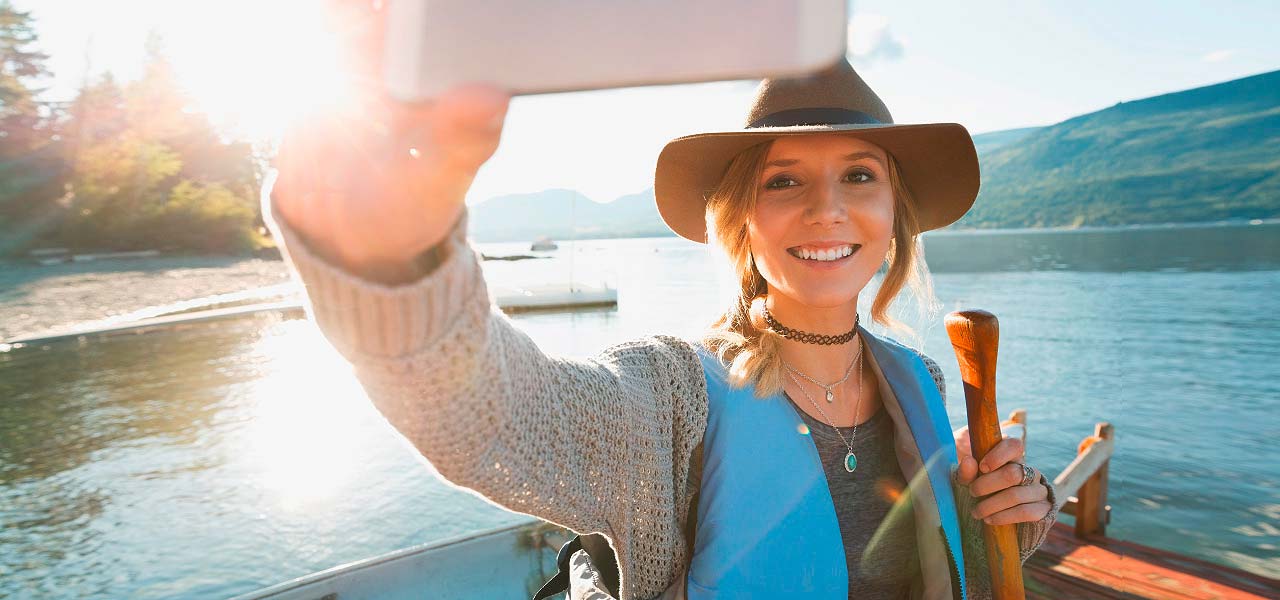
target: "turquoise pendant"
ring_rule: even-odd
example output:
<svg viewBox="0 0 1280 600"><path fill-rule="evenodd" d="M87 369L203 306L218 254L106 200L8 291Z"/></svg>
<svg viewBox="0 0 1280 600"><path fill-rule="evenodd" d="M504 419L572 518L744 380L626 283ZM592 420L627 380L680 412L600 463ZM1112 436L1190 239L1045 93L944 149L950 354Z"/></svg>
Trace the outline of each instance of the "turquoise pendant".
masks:
<svg viewBox="0 0 1280 600"><path fill-rule="evenodd" d="M844 460L844 465L847 471L851 473L854 472L857 466L857 459L855 455L850 451L846 456Z"/></svg>

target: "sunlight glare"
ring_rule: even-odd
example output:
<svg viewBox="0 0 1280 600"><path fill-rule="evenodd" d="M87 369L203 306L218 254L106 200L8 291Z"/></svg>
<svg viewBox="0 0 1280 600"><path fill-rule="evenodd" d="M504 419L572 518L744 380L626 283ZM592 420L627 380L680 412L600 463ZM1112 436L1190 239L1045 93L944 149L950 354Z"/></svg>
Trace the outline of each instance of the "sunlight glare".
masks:
<svg viewBox="0 0 1280 600"><path fill-rule="evenodd" d="M260 485L274 494L281 504L290 509L304 508L308 503L331 499L352 476L356 451L370 441L356 438L362 429L350 426L354 420L366 417L371 408L348 363L333 350L309 321L289 321L266 332L257 344L254 355L264 357L271 371L256 383L253 392L255 399L246 452L259 467L262 479Z"/></svg>
<svg viewBox="0 0 1280 600"><path fill-rule="evenodd" d="M234 3L215 3L198 8L200 14L188 17L201 24L200 30L190 33L198 39L166 39L178 75L200 110L207 113L219 125L255 140L276 139L290 121L305 115L323 114L348 107L353 103L352 86L346 84L347 57L342 55L339 38L327 21L321 0L282 0L238 6Z"/></svg>

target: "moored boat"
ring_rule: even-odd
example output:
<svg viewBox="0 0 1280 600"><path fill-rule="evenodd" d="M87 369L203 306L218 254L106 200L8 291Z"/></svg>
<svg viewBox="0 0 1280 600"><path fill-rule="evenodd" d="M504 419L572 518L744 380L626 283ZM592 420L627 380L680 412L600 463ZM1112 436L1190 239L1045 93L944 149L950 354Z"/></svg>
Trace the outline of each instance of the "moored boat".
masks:
<svg viewBox="0 0 1280 600"><path fill-rule="evenodd" d="M1081 598L1127 600L1146 599L1257 600L1280 597L1280 580L1274 579L1155 548L1106 537L1105 530L1112 514L1107 502L1109 464L1115 449L1114 428L1102 422L1080 445L1077 457L1054 480L1062 513L1075 516L1075 527L1058 522L1045 543L1023 566L1027 599ZM352 598L391 600L428 597L447 598L530 598L556 571L555 559L558 548L574 534L553 524L536 520L407 549L322 571L237 597L233 600L341 600ZM1006 436L1026 437L1026 411L1016 410L1001 424Z"/></svg>

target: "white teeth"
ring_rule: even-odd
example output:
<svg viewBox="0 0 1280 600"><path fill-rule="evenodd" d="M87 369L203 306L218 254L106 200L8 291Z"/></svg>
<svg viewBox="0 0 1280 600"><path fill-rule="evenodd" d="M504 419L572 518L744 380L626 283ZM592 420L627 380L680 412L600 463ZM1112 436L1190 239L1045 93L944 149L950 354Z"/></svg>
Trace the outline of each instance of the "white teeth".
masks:
<svg viewBox="0 0 1280 600"><path fill-rule="evenodd" d="M853 251L853 246L842 246L844 247L815 250L811 250L803 248L796 249L793 254L803 259L821 261L833 261L850 255Z"/></svg>

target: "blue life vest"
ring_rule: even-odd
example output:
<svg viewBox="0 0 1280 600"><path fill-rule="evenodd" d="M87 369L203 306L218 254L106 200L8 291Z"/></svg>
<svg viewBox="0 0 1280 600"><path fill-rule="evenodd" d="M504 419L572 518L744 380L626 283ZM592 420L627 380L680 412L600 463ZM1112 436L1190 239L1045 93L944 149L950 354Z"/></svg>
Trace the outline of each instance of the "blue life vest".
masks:
<svg viewBox="0 0 1280 600"><path fill-rule="evenodd" d="M707 349L697 346L707 383L709 402L694 554L687 577L688 599L731 598L848 598L849 579L844 547L833 503L816 447L795 408L779 394L758 399L750 387L736 389L729 384L726 367ZM964 598L963 558L951 474L957 460L952 433L940 394L923 360L910 348L859 329L869 351L867 362L881 383L881 397L895 424L896 447L916 519L924 598Z"/></svg>

